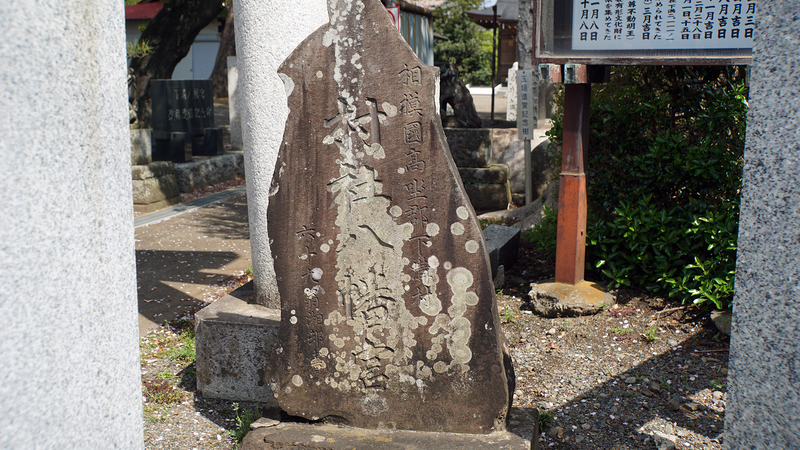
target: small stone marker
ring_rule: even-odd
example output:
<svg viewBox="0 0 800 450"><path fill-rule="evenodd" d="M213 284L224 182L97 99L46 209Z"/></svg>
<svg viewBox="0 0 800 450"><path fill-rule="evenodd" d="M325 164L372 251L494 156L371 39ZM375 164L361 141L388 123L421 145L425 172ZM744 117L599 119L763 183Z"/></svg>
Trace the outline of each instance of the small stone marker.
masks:
<svg viewBox="0 0 800 450"><path fill-rule="evenodd" d="M313 420L334 416L358 427L477 433L504 429L510 402L508 381L513 382L513 369L505 355L489 265L478 221L466 197L445 141L434 93L439 70L422 64L398 33L381 3L376 0L329 0L330 21L303 42L278 70L287 90L290 112L271 187L269 233L282 305L280 330L272 358L271 386L283 410Z"/></svg>

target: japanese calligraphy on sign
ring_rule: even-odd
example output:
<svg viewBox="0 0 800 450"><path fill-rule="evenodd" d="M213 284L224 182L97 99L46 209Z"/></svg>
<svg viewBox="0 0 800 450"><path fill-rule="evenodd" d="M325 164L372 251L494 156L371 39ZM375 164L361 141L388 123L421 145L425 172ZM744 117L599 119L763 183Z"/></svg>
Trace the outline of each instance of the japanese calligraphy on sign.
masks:
<svg viewBox="0 0 800 450"><path fill-rule="evenodd" d="M744 49L751 48L755 24L756 1L746 0L573 0L572 31L572 50L619 50Z"/></svg>
<svg viewBox="0 0 800 450"><path fill-rule="evenodd" d="M535 101L538 102L538 98L534 98L533 70L517 70L517 112L518 138L521 140L529 140L533 139L534 130L536 126L534 119L535 115L533 110Z"/></svg>

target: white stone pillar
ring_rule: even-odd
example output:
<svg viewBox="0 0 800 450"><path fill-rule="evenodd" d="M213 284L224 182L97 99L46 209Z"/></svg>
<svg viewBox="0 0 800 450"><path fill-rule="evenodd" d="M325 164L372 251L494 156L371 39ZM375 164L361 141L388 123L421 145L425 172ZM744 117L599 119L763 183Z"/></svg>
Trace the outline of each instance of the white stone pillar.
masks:
<svg viewBox="0 0 800 450"><path fill-rule="evenodd" d="M90 0L76 3L59 0L25 0L0 3L0 55L0 174L0 341L0 448L142 449L143 442L132 193L130 135L128 125L124 14L121 0Z"/></svg>
<svg viewBox="0 0 800 450"><path fill-rule="evenodd" d="M728 384L728 401L725 414L724 449L773 449L797 448L800 438L800 317L800 172L800 67L797 62L800 56L800 42L797 37L797 19L800 15L800 2L793 0L758 1L748 112L742 199L740 216Z"/></svg>
<svg viewBox="0 0 800 450"><path fill-rule="evenodd" d="M241 114L247 187L252 260L257 303L272 308L279 308L280 304L267 229L267 209L269 198L269 190L286 119L288 115L287 98L283 84L277 73L277 69L286 57L312 32L328 21L326 0L277 0L273 1L253 0L236 0L235 13L236 40L239 75L239 89L238 106Z"/></svg>

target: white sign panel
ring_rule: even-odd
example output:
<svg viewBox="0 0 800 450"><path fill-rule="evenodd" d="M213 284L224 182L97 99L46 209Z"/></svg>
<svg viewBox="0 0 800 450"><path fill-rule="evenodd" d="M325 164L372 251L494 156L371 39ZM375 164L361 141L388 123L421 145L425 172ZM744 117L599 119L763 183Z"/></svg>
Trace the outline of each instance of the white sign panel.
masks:
<svg viewBox="0 0 800 450"><path fill-rule="evenodd" d="M752 48L752 39L755 27L756 2L751 0L573 0L572 35L572 50L626 50L695 49L733 49Z"/></svg>
<svg viewBox="0 0 800 450"><path fill-rule="evenodd" d="M399 32L400 30L400 7L398 6L387 6L386 9L392 18L393 22L396 26Z"/></svg>
<svg viewBox="0 0 800 450"><path fill-rule="evenodd" d="M521 140L532 140L536 123L536 118L534 112L534 107L538 105L538 97L534 98L534 83L539 81L533 79L533 70L517 70L516 78L517 84L517 116L518 138Z"/></svg>

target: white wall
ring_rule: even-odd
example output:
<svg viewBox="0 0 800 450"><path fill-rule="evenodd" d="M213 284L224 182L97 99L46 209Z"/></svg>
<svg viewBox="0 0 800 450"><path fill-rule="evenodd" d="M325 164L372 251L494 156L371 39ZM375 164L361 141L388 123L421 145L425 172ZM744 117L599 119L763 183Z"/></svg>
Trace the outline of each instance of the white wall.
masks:
<svg viewBox="0 0 800 450"><path fill-rule="evenodd" d="M91 0L67 3L61 0L22 0L15 2L0 2L0 29L2 33L0 77L0 179L0 393L0 448L104 449L109 448L142 449L143 443L131 181L126 79L123 3L117 0Z"/></svg>
<svg viewBox="0 0 800 450"><path fill-rule="evenodd" d="M294 0L277 0L266 2L262 0L236 0L234 6L239 77L240 103L248 197L249 220L251 236L251 251L257 300L261 304L276 308L280 306L267 229L267 213L269 189L288 112L287 99L283 84L277 73L277 68L299 43L328 20L326 0L308 0L301 2Z"/></svg>

